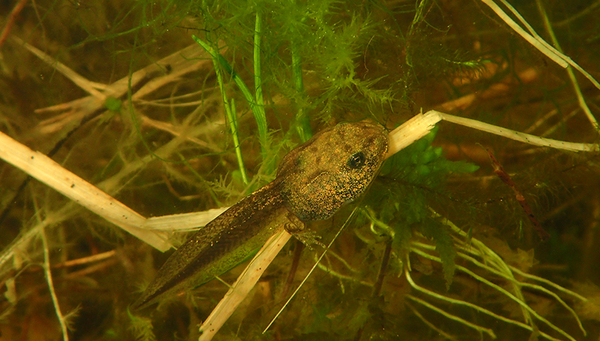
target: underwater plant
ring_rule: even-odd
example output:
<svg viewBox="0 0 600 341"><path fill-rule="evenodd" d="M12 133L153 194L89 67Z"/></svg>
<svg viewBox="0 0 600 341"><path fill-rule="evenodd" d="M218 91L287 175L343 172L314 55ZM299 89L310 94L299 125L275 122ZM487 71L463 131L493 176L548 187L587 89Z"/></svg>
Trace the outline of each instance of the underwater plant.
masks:
<svg viewBox="0 0 600 341"><path fill-rule="evenodd" d="M598 256L598 122L598 26L596 2L420 1L112 1L93 3L52 1L3 4L3 32L0 36L2 83L2 183L0 276L4 288L0 332L8 339L284 339L502 339L592 340L600 336L598 275L595 269ZM340 122L354 122L367 118L390 130L390 151L379 175L357 204L345 206L331 219L307 225L322 239L309 249L284 234L276 251L260 251L271 265L252 263L266 273L246 289L231 287L248 262L185 294L167 297L151 309L136 312L130 308L170 254L164 252L185 242L188 232L201 227L231 205L273 180L284 155L315 133ZM219 328L208 328L209 316L230 287L237 296L234 310L222 315ZM399 141L415 131L417 136L409 142Z"/></svg>

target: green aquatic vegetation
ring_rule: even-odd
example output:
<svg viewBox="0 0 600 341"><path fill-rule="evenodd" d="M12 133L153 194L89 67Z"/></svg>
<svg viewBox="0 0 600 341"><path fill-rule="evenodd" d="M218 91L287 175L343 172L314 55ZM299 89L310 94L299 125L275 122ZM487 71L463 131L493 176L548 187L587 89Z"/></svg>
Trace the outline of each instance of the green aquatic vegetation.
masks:
<svg viewBox="0 0 600 341"><path fill-rule="evenodd" d="M51 0L24 9L11 34L26 41L8 40L2 51L2 131L35 150L48 154L64 136L68 138L53 159L146 217L200 211L231 204L273 179L281 155L320 130L337 122L371 118L391 129L423 108L437 108L533 134L568 141L597 141L574 104L589 101L586 117L595 115L595 89L572 75L568 77L507 29L488 9L473 2L285 1L111 1L92 5ZM449 339L577 339L599 335L594 320L597 278L593 271L598 248L594 234L598 199L596 156L525 147L486 135L440 124L440 130L391 157L360 204L345 209L332 220L311 226L328 244L334 232L344 227L304 285L265 335L261 334L282 303L292 256L288 248L270 267L265 278L217 336L226 339L436 339L440 336ZM33 180L18 197L14 196L25 175L7 164L2 167L2 209L9 207L1 230L0 274L6 289L0 331L9 338L35 339L10 326L49 326L46 337L81 339L198 339L197 324L207 316L240 269L144 316L126 310L166 256L49 188ZM593 19L598 6L581 1L576 5L537 2L535 7L519 3L513 4L538 32L555 29L554 41L562 41L564 52L593 74L598 47L588 43L597 39ZM512 190L496 178L478 143L493 151L522 192L537 219L553 235L548 243L539 243ZM173 229L189 229L200 225L178 223L157 234L177 245L186 237ZM317 249L304 251L292 288L315 262ZM32 114L33 110L63 103L57 108ZM574 287L586 298L564 288ZM115 81L127 75L123 86ZM590 288L576 283L589 281Z"/></svg>
<svg viewBox="0 0 600 341"><path fill-rule="evenodd" d="M442 156L442 149L431 145L436 133L435 131L390 158L382 168L379 179L373 186L373 190L369 192L373 198L368 198L367 202L373 201L371 207L377 207L377 218L385 223L381 225L392 230L380 232L391 235L393 249L397 254L402 255L408 252L413 229L434 240L438 251L441 257L447 286L450 286L455 269L454 259L456 255L452 238L442 222L439 218L431 216L429 209L431 202L428 197L432 194L442 196L442 185L450 174L472 173L477 170L478 166L461 161L453 162L449 161Z"/></svg>
<svg viewBox="0 0 600 341"><path fill-rule="evenodd" d="M152 323L151 319L146 317L137 316L132 314L129 311L128 313L130 320L130 327L136 340L145 341L153 341L157 339L153 332Z"/></svg>

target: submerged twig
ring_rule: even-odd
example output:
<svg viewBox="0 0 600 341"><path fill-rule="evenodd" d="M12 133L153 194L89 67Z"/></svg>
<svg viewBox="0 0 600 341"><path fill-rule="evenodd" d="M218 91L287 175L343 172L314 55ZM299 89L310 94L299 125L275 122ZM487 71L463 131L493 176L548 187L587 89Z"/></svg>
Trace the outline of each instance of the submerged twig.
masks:
<svg viewBox="0 0 600 341"><path fill-rule="evenodd" d="M61 311L57 296L54 287L52 275L51 271L49 251L48 243L44 228L42 228L40 232L41 237L43 245L44 261L44 269L45 275L49 290L52 300L56 315L59 321L64 341L69 341L67 323Z"/></svg>
<svg viewBox="0 0 600 341"><path fill-rule="evenodd" d="M569 66L566 69L570 81L581 109L583 111L597 133L600 133L600 126L597 120L592 113L586 102L578 82L574 73L573 68ZM559 42L555 34L547 14L543 5L540 0L536 0L536 3L541 15L543 20L544 26L551 39L554 46L559 52L563 52Z"/></svg>
<svg viewBox="0 0 600 341"><path fill-rule="evenodd" d="M492 152L487 148L483 148L486 150L491 161L494 172L501 180L513 190L516 199L519 203L530 221L533 225L537 232L540 239L544 241L548 239L551 236L544 230L535 216L530 206L524 196L521 192L517 187L515 183L512 179L510 175L506 172L502 166L494 156Z"/></svg>
<svg viewBox="0 0 600 341"><path fill-rule="evenodd" d="M533 46L553 61L562 67L565 68L570 65L586 77L596 88L600 89L600 83L586 71L569 57L565 55L550 45L535 33L535 37L528 33L515 22L492 0L480 0L485 4L491 8L508 26ZM501 1L514 13L519 13L505 1ZM518 17L522 17L519 14Z"/></svg>

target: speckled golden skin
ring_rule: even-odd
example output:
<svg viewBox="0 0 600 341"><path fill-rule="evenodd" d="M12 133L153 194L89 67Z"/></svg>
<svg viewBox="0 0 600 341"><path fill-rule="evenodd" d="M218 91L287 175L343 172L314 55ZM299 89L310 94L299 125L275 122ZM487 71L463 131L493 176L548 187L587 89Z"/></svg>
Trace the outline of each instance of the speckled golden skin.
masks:
<svg viewBox="0 0 600 341"><path fill-rule="evenodd" d="M308 141L292 150L283 158L274 181L240 201L197 232L172 255L159 270L156 277L143 294L134 304L134 308L141 308L156 302L159 297L197 286L207 282L238 264L263 245L270 236L284 228L292 233L303 231L305 221L329 219L341 206L354 200L364 192L376 174L384 159L388 145L388 135L383 127L368 121L355 123L343 123L321 131Z"/></svg>
<svg viewBox="0 0 600 341"><path fill-rule="evenodd" d="M362 194L373 178L382 163L388 147L388 136L384 128L369 121L363 121L356 123L342 123L318 133L313 138L289 152L284 158L279 167L277 176L283 183L283 191L287 208L302 221L322 220L330 218L341 206L352 201Z"/></svg>

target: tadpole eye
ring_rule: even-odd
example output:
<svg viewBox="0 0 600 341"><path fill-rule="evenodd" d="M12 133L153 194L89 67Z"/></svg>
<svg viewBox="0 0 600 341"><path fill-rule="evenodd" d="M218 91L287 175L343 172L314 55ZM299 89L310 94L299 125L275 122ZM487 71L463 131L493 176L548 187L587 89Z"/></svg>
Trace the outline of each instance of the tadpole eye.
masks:
<svg viewBox="0 0 600 341"><path fill-rule="evenodd" d="M366 158L363 152L359 151L349 157L348 162L348 166L352 169L356 169L360 168L364 165Z"/></svg>

